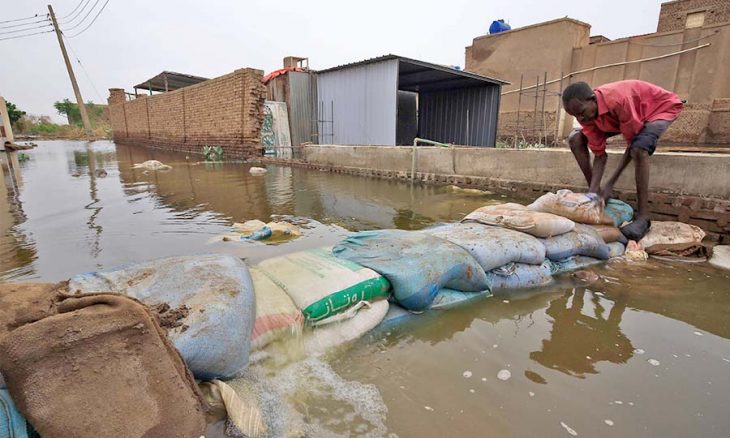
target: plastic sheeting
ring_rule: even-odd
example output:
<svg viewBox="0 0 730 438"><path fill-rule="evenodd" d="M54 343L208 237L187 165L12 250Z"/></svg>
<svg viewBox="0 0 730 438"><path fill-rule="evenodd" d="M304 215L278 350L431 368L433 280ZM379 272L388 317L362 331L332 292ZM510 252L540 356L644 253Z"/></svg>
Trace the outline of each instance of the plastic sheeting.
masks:
<svg viewBox="0 0 730 438"><path fill-rule="evenodd" d="M454 223L442 225L421 231L424 233L447 240L463 248L473 256L486 272L512 262L532 264L541 264L545 258L545 247L538 239L533 236L513 230L476 223Z"/></svg>
<svg viewBox="0 0 730 438"><path fill-rule="evenodd" d="M336 256L369 267L387 278L392 286L395 300L405 308L411 310L423 310L429 307L440 289L445 287L463 291L480 291L489 289L489 283L484 271L474 258L465 250L449 241L425 234L398 230L381 230L356 233L334 247L333 252Z"/></svg>
<svg viewBox="0 0 730 438"><path fill-rule="evenodd" d="M27 422L15 405L9 393L6 389L0 389L0 438L29 438Z"/></svg>

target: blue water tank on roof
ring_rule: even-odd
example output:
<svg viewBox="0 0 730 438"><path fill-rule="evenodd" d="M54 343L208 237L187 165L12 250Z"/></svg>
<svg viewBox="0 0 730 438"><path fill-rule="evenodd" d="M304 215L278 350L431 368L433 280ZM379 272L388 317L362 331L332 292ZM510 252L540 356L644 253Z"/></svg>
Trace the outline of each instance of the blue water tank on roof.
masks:
<svg viewBox="0 0 730 438"><path fill-rule="evenodd" d="M511 30L511 26L509 24L505 23L503 19L501 19L493 21L489 28L489 33L491 34L495 34L501 32L508 31L506 30Z"/></svg>

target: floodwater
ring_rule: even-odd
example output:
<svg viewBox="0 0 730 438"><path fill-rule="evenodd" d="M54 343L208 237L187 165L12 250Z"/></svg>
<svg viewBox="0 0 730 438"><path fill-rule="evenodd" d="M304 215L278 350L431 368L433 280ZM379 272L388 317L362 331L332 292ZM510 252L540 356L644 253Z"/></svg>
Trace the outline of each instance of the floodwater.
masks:
<svg viewBox="0 0 730 438"><path fill-rule="evenodd" d="M311 436L381 436L396 437L489 436L540 437L607 436L725 437L730 435L730 316L730 273L706 265L652 261L639 263L612 262L594 269L603 279L587 287L566 274L545 288L499 295L446 311L433 311L378 328L348 347L327 356L250 370L252 388L258 387L266 417L273 421L272 436L300 430ZM262 176L250 176L247 164L198 164L195 157L115 144L53 141L25 153L29 159L2 168L8 197L0 197L0 279L7 281L60 281L74 274L157 257L210 252L232 253L253 262L292 250L335 244L349 230L384 228L419 229L438 222L457 220L480 205L511 200L498 194L471 193L440 187L413 187L403 183L275 166ZM295 215L316 220L300 240L276 246L239 242L220 242L217 237L229 231L232 223L254 218L268 221L271 215ZM131 168L132 164L155 158L174 167L164 173Z"/></svg>

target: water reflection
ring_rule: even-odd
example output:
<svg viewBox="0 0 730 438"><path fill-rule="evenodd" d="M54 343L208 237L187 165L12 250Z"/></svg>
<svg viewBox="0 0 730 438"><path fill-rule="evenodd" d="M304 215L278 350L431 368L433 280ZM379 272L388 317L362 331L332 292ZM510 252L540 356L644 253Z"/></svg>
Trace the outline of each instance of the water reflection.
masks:
<svg viewBox="0 0 730 438"><path fill-rule="evenodd" d="M542 341L542 350L530 353L530 358L548 368L555 369L567 374L583 378L587 374L597 374L595 363L606 361L616 364L622 364L632 357L634 348L631 342L621 330L621 321L626 308L626 298L621 298L612 302L601 297L584 288L576 288L551 301L545 313L553 320L549 338Z"/></svg>

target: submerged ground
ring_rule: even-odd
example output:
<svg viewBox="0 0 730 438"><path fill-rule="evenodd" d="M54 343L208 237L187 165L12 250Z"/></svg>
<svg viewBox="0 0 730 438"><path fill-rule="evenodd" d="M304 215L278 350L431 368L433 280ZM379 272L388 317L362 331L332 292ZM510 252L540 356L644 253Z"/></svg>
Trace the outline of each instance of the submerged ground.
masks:
<svg viewBox="0 0 730 438"><path fill-rule="evenodd" d="M613 262L594 269L604 279L585 288L566 275L549 287L491 297L451 311L432 312L371 332L348 349L325 357L252 369L252 379L259 380L266 415L277 420L273 432L301 429L316 437L331 434L389 436L659 436L727 436L730 425L727 409L730 397L730 273L706 265L651 261L644 263ZM158 257L213 252L232 253L253 262L282 253L337 243L347 231L380 228L418 229L440 222L455 221L481 205L510 200L502 195L466 192L443 187L425 187L338 174L271 166L264 176L251 176L245 164L199 164L194 157L105 142L49 141L30 151L17 174L3 168L7 197L0 196L0 278L4 281L59 281L75 274ZM296 241L273 247L250 243L216 241L233 223L255 218L268 221L272 214L301 216L321 222ZM174 167L165 173L133 169L131 165L155 158ZM496 378L501 369L510 371L507 381Z"/></svg>

